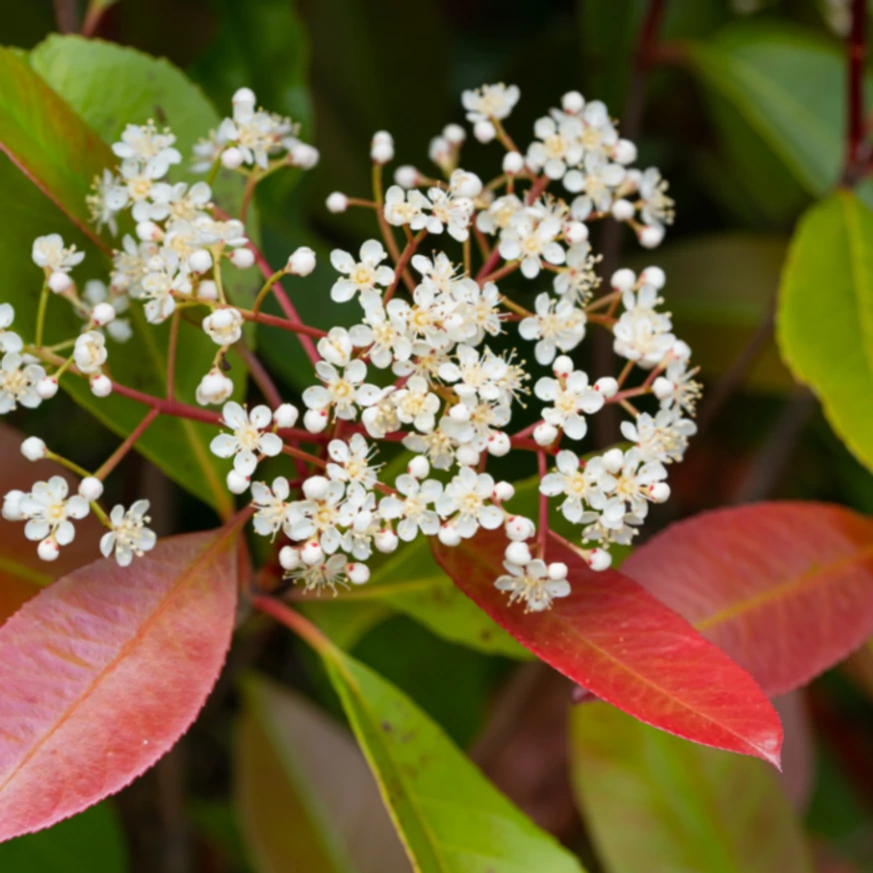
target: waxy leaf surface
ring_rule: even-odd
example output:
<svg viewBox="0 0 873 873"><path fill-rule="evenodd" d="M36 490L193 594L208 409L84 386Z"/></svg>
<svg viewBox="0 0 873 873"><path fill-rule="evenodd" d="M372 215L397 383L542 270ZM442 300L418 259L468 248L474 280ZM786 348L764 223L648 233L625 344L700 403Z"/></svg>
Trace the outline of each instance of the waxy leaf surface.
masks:
<svg viewBox="0 0 873 873"><path fill-rule="evenodd" d="M756 756L778 765L783 732L777 714L751 676L700 635L682 617L664 606L631 579L617 571L592 572L577 553L550 540L546 559L568 564L571 595L555 600L550 610L529 614L518 604L509 605L507 595L493 587L497 577L503 574L502 561L507 541L502 531L482 532L452 549L433 541L436 557L461 589L526 648L593 694L653 726L702 744Z"/></svg>
<svg viewBox="0 0 873 873"><path fill-rule="evenodd" d="M598 853L610 873L774 873L812 873L813 868L802 826L782 790L777 775L760 762L693 745L654 730L601 703L586 703L574 708L571 718L571 777Z"/></svg>
<svg viewBox="0 0 873 873"><path fill-rule="evenodd" d="M124 569L111 560L102 560L69 574L28 602L0 630L0 841L49 826L118 791L167 752L193 722L217 678L231 640L237 594L235 548L236 531L220 530L162 540L150 554Z"/></svg>
<svg viewBox="0 0 873 873"><path fill-rule="evenodd" d="M536 827L485 778L435 723L397 688L364 665L330 645L319 650L357 738L379 784L384 799L417 873L469 873L481 871L496 873L583 873L582 865L550 836Z"/></svg>
<svg viewBox="0 0 873 873"><path fill-rule="evenodd" d="M768 696L783 694L802 685L841 660L873 634L873 519L838 506L811 502L773 502L711 511L670 526L636 551L623 565L623 571L666 605L685 617L690 623L754 676Z"/></svg>

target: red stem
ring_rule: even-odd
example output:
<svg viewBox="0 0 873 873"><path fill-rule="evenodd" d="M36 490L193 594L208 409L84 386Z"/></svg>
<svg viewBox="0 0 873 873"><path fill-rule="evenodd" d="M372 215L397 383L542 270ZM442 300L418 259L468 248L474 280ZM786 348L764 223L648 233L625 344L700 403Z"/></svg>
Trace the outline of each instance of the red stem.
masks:
<svg viewBox="0 0 873 873"><path fill-rule="evenodd" d="M235 349L242 359L250 373L254 381L269 404L275 409L282 404L283 400L275 384L266 369L255 354L243 342L236 344Z"/></svg>
<svg viewBox="0 0 873 873"><path fill-rule="evenodd" d="M867 15L866 0L853 0L851 29L847 41L847 112L846 149L843 181L850 184L856 181L864 161L863 149L864 129L864 99L863 88L864 70L867 51Z"/></svg>
<svg viewBox="0 0 873 873"><path fill-rule="evenodd" d="M305 338L311 343L310 337L317 339L326 336L326 331L306 325L301 322L295 322L289 318L274 316L261 312L255 312L241 311L242 316L245 320L260 323L293 332L301 336L301 343ZM316 350L314 362L320 360Z"/></svg>
<svg viewBox="0 0 873 873"><path fill-rule="evenodd" d="M171 400L175 398L175 377L179 330L180 316L180 310L177 309L173 314L171 321L169 342L168 347L166 389L166 397Z"/></svg>
<svg viewBox="0 0 873 873"><path fill-rule="evenodd" d="M159 410L152 408L143 419L115 451L94 474L97 479L104 480L115 468L127 454L150 425L160 414Z"/></svg>
<svg viewBox="0 0 873 873"><path fill-rule="evenodd" d="M299 613L291 609L280 601L265 595L254 595L249 599L254 607L267 614L290 629L312 646L319 653L329 652L333 647L329 640L322 632Z"/></svg>

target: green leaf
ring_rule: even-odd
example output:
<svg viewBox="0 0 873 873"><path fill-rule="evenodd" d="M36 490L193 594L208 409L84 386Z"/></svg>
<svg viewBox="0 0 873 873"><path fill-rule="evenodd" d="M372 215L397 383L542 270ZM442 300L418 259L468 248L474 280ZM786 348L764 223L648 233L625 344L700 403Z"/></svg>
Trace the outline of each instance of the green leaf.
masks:
<svg viewBox="0 0 873 873"><path fill-rule="evenodd" d="M125 873L128 869L128 860L121 825L110 802L104 802L39 833L29 834L0 844L0 869L14 873L113 873Z"/></svg>
<svg viewBox="0 0 873 873"><path fill-rule="evenodd" d="M244 708L237 726L235 746L235 795L237 808L255 867L261 873L283 873L296 870L323 873L378 873L410 870L408 860L383 806L373 777L352 737L325 714L302 697L267 680L251 676L244 684Z"/></svg>
<svg viewBox="0 0 873 873"><path fill-rule="evenodd" d="M764 141L808 194L815 196L825 193L837 180L843 157L845 63L843 54L837 44L821 36L782 24L746 23L725 28L710 42L689 43L686 47L692 67L705 87L735 110L748 127ZM722 133L731 133L729 115L719 127Z"/></svg>
<svg viewBox="0 0 873 873"><path fill-rule="evenodd" d="M551 837L540 830L491 785L435 723L397 689L368 668L326 643L318 647L356 736L377 779L383 797L410 856L416 873L469 873L480 870L501 873L581 873L582 865Z"/></svg>
<svg viewBox="0 0 873 873"><path fill-rule="evenodd" d="M572 781L599 854L609 873L675 873L697 871L709 873L812 873L812 865L802 827L780 787L776 773L760 761L698 746L647 726L603 703L586 703L574 708L571 718Z"/></svg>
<svg viewBox="0 0 873 873"><path fill-rule="evenodd" d="M676 333L689 343L694 351L695 363L701 366L704 377L717 376L727 371L767 318L771 302L776 297L788 239L778 234L751 234L730 232L699 235L666 246L658 254L657 263L666 272L667 280L663 295L676 327ZM779 358L775 340L766 342L746 378L745 385L760 391L785 393L794 389L794 380ZM651 254L631 256L627 265L639 271L652 262Z"/></svg>
<svg viewBox="0 0 873 873"><path fill-rule="evenodd" d="M31 65L52 88L41 85L63 109L47 104L53 113L74 119L81 139L88 134L90 161L84 169L67 153L66 143L79 141L73 135L41 140L47 159L70 170L77 188L69 194L86 216L84 199L96 173L119 163L107 145L117 140L126 123L142 123L151 117L174 128L180 150L186 155L195 141L218 123L218 115L195 86L169 63L120 46L73 37L51 36L30 54ZM137 445L142 453L185 487L217 509L225 512L232 506L223 482L224 467L207 450L215 429L195 422L163 417L154 422ZM29 193L3 167L1 179L22 195L11 200L13 217L1 245L15 254L8 262L3 298L17 305L17 323L32 331L36 300L27 297L29 288L38 289L39 274L27 258L33 237L56 230L71 242L82 242L41 199ZM113 377L146 393L164 396L169 325L147 325L139 306L131 307L138 351L110 342L110 366ZM181 322L176 386L178 398L193 403L196 385L214 357L214 345L196 326ZM112 430L126 436L147 412L145 407L118 395L100 401L92 396L86 382L67 378L62 383L77 400ZM47 339L66 339L82 325L59 300L50 302ZM216 201L233 210L241 197L242 180L227 175L216 183ZM109 266L85 245L88 255L76 278L106 278ZM229 289L236 297L253 292L254 276L229 275ZM238 395L245 389L241 363L234 358ZM16 90L3 86L3 94L13 101ZM42 82L36 74L23 67L34 81ZM39 117L35 107L30 114Z"/></svg>
<svg viewBox="0 0 873 873"><path fill-rule="evenodd" d="M848 191L840 191L810 209L801 220L791 245L780 291L777 336L782 355L797 378L810 386L821 399L826 416L836 432L862 463L873 469L873 343L873 213Z"/></svg>

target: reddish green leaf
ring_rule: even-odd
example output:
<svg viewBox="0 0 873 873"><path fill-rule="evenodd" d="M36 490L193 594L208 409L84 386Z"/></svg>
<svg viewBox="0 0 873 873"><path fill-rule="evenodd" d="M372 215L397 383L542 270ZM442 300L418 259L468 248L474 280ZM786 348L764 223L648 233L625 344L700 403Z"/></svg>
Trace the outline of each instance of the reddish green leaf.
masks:
<svg viewBox="0 0 873 873"><path fill-rule="evenodd" d="M29 601L0 630L0 841L49 826L121 789L165 753L194 720L216 680L230 642L236 602L235 528L164 539L149 555L123 570L110 560L102 560L73 572Z"/></svg>
<svg viewBox="0 0 873 873"><path fill-rule="evenodd" d="M91 225L85 200L93 180L105 168L117 163L109 147L73 111L15 51L0 47L0 82L4 83L0 96L0 147L18 168L88 236L103 248L107 247Z"/></svg>
<svg viewBox="0 0 873 873"><path fill-rule="evenodd" d="M496 621L532 652L587 690L648 724L700 743L758 757L778 765L783 732L776 713L753 679L718 649L702 638L683 618L662 605L629 578L613 570L594 574L577 553L550 541L546 558L568 564L572 594L556 601L548 612L527 614L516 605L509 606L506 596L494 587L495 578L500 575L506 540L502 532L484 532L454 548L435 545L435 556L457 585Z"/></svg>
<svg viewBox="0 0 873 873"><path fill-rule="evenodd" d="M599 856L610 873L812 873L813 868L801 823L780 788L776 774L758 762L691 745L651 729L600 703L578 705L571 716L571 777Z"/></svg>
<svg viewBox="0 0 873 873"><path fill-rule="evenodd" d="M840 507L821 503L777 502L717 510L672 525L636 551L623 565L623 571L665 604L677 612L755 677L767 695L779 695L798 687L841 660L873 634L873 519Z"/></svg>

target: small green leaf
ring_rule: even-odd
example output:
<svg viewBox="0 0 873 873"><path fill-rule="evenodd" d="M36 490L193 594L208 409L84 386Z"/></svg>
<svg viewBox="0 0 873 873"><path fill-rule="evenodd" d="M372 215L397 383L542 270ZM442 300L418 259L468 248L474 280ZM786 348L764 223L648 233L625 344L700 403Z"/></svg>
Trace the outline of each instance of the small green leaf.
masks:
<svg viewBox="0 0 873 873"><path fill-rule="evenodd" d="M811 387L822 401L825 413L834 429L860 461L873 469L873 331L873 213L848 191L840 191L810 209L801 220L791 245L780 291L777 336L783 357L797 378Z"/></svg>
<svg viewBox="0 0 873 873"><path fill-rule="evenodd" d="M673 873L697 871L709 873L812 873L812 865L800 822L782 791L776 774L760 761L698 746L647 726L603 703L586 703L574 708L571 718L572 781L599 854L609 873Z"/></svg>
<svg viewBox="0 0 873 873"><path fill-rule="evenodd" d="M817 34L779 24L750 23L731 26L722 31L711 41L686 44L692 67L702 82L716 98L732 107L745 124L763 140L808 194L819 197L836 182L843 158L845 59L838 45ZM715 119L721 131L730 133L731 121L737 115L719 116L717 111Z"/></svg>
<svg viewBox="0 0 873 873"><path fill-rule="evenodd" d="M355 734L376 777L384 799L417 873L469 873L479 870L500 873L583 873L580 863L547 834L542 832L498 792L446 736L442 730L391 684L349 656L327 644L319 649Z"/></svg>
<svg viewBox="0 0 873 873"><path fill-rule="evenodd" d="M323 873L399 873L410 870L406 855L381 802L376 783L351 735L301 696L267 680L251 676L244 684L244 708L237 727L235 747L235 801L255 866L259 873L283 873L296 870Z"/></svg>
<svg viewBox="0 0 873 873"><path fill-rule="evenodd" d="M121 825L111 803L107 801L61 822L46 830L16 838L0 845L0 869L15 873L127 873L128 859Z"/></svg>

